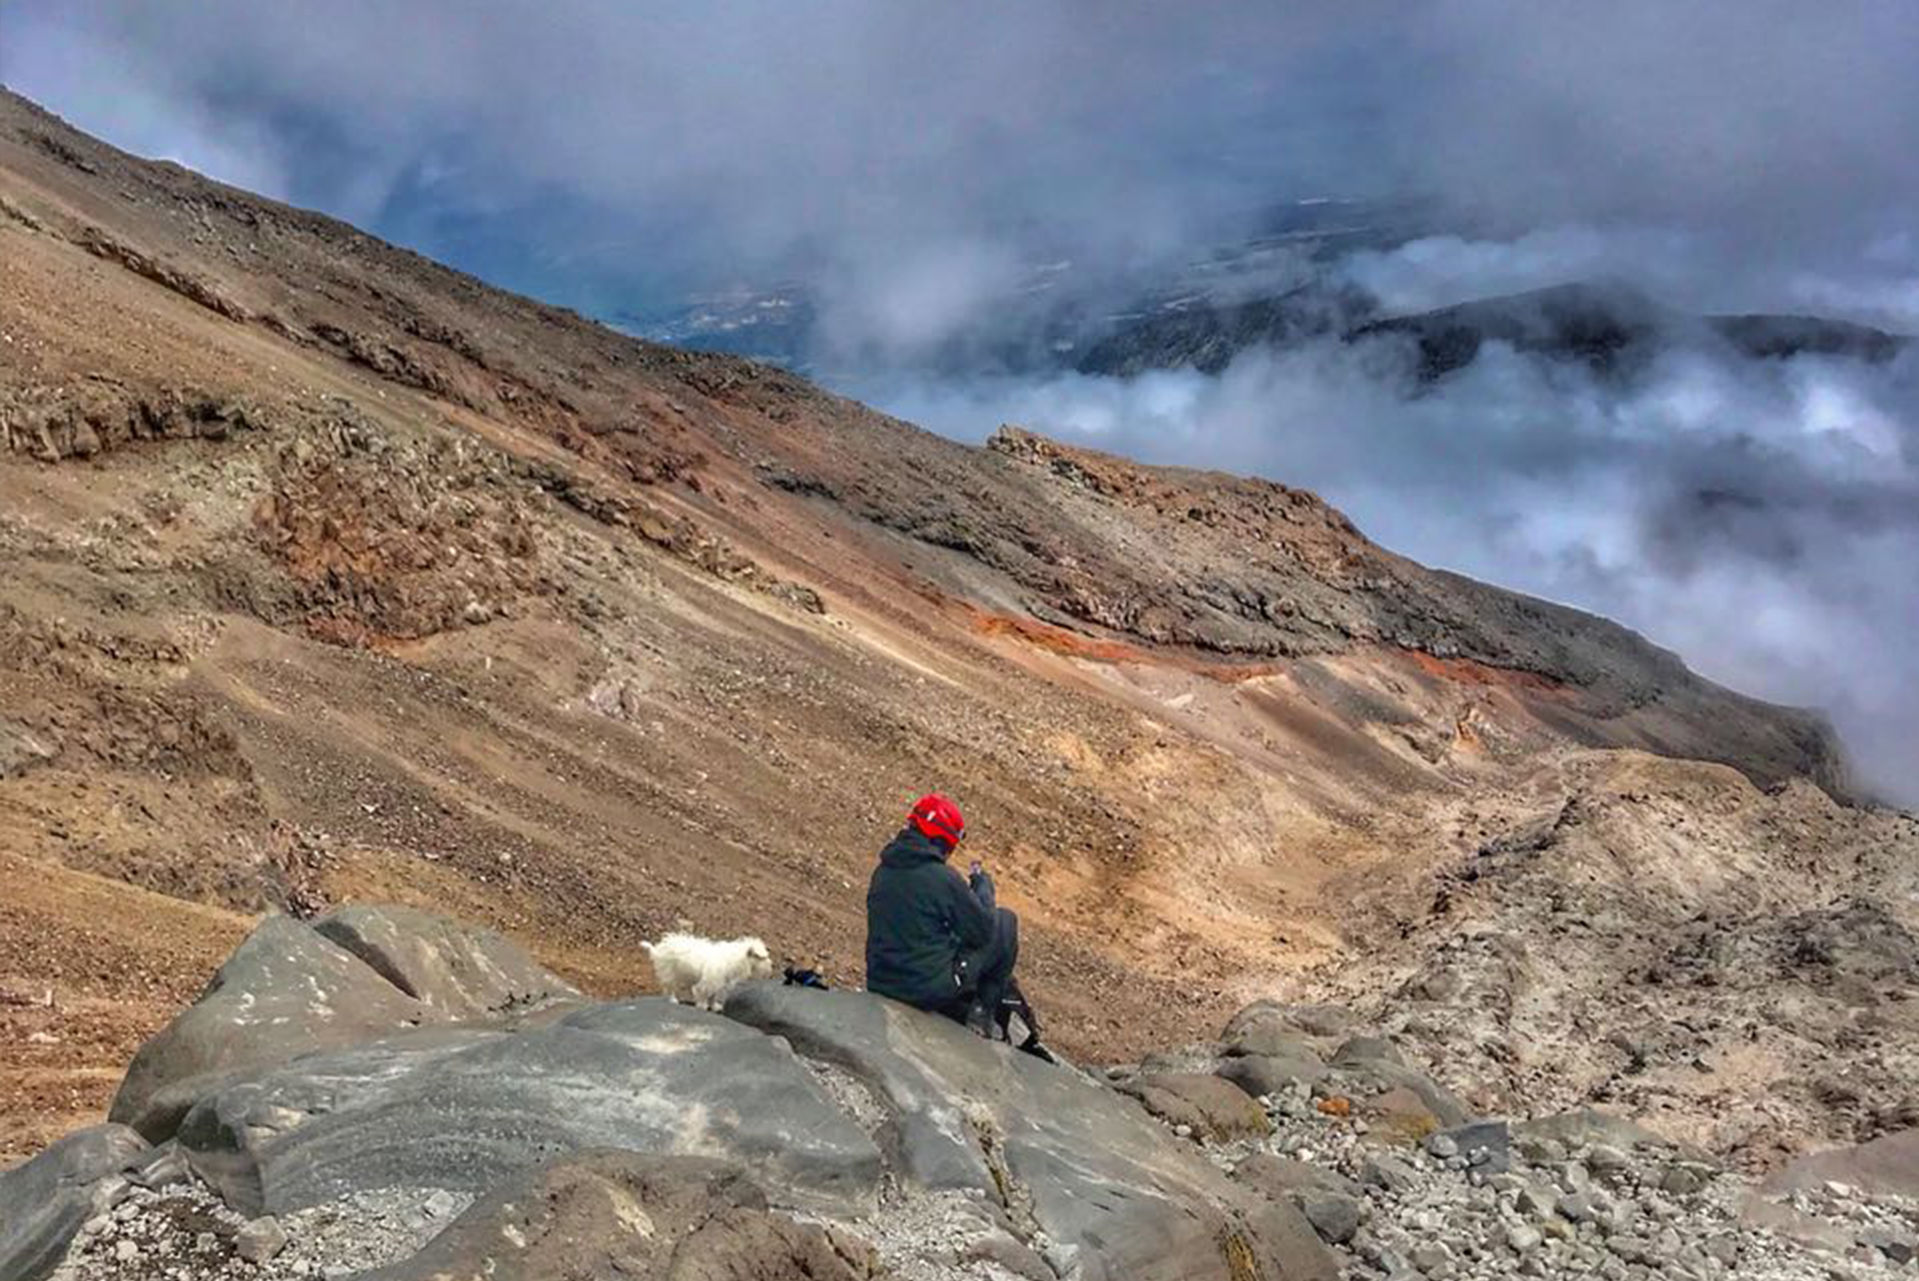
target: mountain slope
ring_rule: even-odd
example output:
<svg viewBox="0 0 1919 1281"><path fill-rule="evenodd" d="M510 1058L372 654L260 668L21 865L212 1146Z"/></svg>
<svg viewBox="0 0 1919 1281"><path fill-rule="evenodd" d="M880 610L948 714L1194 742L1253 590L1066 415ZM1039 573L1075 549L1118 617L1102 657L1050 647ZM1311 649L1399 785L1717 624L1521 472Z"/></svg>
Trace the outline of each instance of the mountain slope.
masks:
<svg viewBox="0 0 1919 1281"><path fill-rule="evenodd" d="M0 450L0 876L0 989L13 1109L0 1123L0 1150L19 1151L99 1106L112 1066L200 981L254 912L375 896L452 910L509 930L574 982L608 993L644 982L638 940L669 927L764 934L777 950L857 976L864 876L906 802L931 786L958 795L1009 902L1025 914L1032 985L1070 1050L1111 1055L1189 1036L1243 998L1307 980L1304 968L1399 936L1461 853L1531 814L1513 798L1556 760L1625 748L1722 763L1740 807L1773 805L1757 788L1807 778L1844 795L1838 753L1815 717L1735 696L1607 621L1432 571L1376 547L1313 495L1264 482L1139 466L1008 430L982 450L934 437L765 367L639 343L307 214L108 148L13 97L0 98Z"/></svg>

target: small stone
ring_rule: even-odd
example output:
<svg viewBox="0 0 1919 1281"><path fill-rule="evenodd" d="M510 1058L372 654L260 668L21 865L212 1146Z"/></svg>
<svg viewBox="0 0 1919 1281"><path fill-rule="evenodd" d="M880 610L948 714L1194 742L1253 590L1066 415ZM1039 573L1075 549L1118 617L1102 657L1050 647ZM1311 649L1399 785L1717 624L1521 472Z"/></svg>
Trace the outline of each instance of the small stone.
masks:
<svg viewBox="0 0 1919 1281"><path fill-rule="evenodd" d="M1557 1184L1561 1191L1571 1194L1586 1190L1590 1185L1591 1178L1588 1168L1580 1162L1570 1161L1559 1166L1555 1174Z"/></svg>
<svg viewBox="0 0 1919 1281"><path fill-rule="evenodd" d="M1528 1183L1519 1190L1515 1199L1515 1207L1520 1213L1536 1218L1549 1218L1557 1212L1559 1198L1553 1191Z"/></svg>
<svg viewBox="0 0 1919 1281"><path fill-rule="evenodd" d="M1617 1148L1604 1144L1594 1144L1586 1152L1585 1163L1591 1171L1601 1174L1612 1174L1625 1170L1630 1164L1630 1158Z"/></svg>
<svg viewBox="0 0 1919 1281"><path fill-rule="evenodd" d="M138 1244L130 1239L122 1238L115 1243L113 1254L116 1260L122 1263L132 1263L139 1259L141 1253Z"/></svg>
<svg viewBox="0 0 1919 1281"><path fill-rule="evenodd" d="M1700 1192L1704 1186L1704 1181L1697 1172L1684 1166L1673 1166L1667 1170L1661 1181L1661 1188L1669 1194L1680 1196L1692 1196Z"/></svg>
<svg viewBox="0 0 1919 1281"><path fill-rule="evenodd" d="M426 1199L422 1207L425 1214L434 1219L448 1218L460 1210L460 1199L455 1193L443 1188L434 1190Z"/></svg>
<svg viewBox="0 0 1919 1281"><path fill-rule="evenodd" d="M1507 1237L1507 1244L1516 1253L1525 1254L1537 1248L1543 1242L1543 1234L1537 1229L1528 1225L1519 1225L1508 1230Z"/></svg>
<svg viewBox="0 0 1919 1281"><path fill-rule="evenodd" d="M258 1264L271 1260L286 1246L288 1238L285 1230L273 1216L264 1216L248 1222L238 1229L234 1238L236 1252L244 1260Z"/></svg>
<svg viewBox="0 0 1919 1281"><path fill-rule="evenodd" d="M1580 1224L1591 1223L1602 1227L1611 1226L1612 1214L1610 1203L1593 1191L1583 1191L1574 1193L1561 1199L1557 1207L1558 1213L1569 1221Z"/></svg>
<svg viewBox="0 0 1919 1281"><path fill-rule="evenodd" d="M1431 1136L1427 1141L1426 1146L1429 1153L1435 1157L1443 1160L1453 1158L1459 1154L1459 1145L1449 1134L1439 1133Z"/></svg>
<svg viewBox="0 0 1919 1281"><path fill-rule="evenodd" d="M1404 1161L1385 1153L1380 1153L1368 1157L1361 1168L1360 1181L1364 1184L1379 1187L1389 1192L1403 1192L1415 1186L1418 1181L1418 1173Z"/></svg>
<svg viewBox="0 0 1919 1281"><path fill-rule="evenodd" d="M1299 1195L1299 1208L1321 1238L1331 1244L1341 1244L1351 1241L1359 1229L1361 1216L1361 1205L1354 1198L1337 1193L1308 1189Z"/></svg>

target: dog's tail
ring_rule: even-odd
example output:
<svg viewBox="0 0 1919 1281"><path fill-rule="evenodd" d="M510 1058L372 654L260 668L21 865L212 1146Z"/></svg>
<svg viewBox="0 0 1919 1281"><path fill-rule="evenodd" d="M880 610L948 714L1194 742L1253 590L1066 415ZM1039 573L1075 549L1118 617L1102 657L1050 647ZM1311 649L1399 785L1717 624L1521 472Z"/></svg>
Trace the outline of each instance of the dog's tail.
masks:
<svg viewBox="0 0 1919 1281"><path fill-rule="evenodd" d="M640 947L650 959L654 954L656 949L654 943L643 940L640 943Z"/></svg>

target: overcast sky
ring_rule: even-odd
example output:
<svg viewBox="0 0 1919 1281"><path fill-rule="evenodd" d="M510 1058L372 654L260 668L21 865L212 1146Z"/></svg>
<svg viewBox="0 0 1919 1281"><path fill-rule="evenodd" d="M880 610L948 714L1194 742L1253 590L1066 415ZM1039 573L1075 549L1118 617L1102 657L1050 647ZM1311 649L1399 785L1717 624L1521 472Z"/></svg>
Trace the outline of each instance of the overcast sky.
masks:
<svg viewBox="0 0 1919 1281"><path fill-rule="evenodd" d="M120 145L335 214L512 286L603 313L697 286L802 277L819 287L827 332L888 352L986 328L1031 263L1067 255L1092 272L1212 244L1269 201L1328 195L1428 197L1458 231L1348 261L1349 277L1404 310L1584 277L1622 278L1684 308L1817 311L1919 332L1919 3L1625 0L1609 4L1469 3L900 5L895 3L535 4L464 0L288 6L221 0L186 5L10 0L0 6L0 79ZM1244 358L1219 378L923 378L870 370L873 394L951 434L977 438L1006 416L1146 455L1235 467L1318 487L1382 540L1411 555L1615 614L1743 689L1832 709L1875 782L1919 798L1919 381L1910 358L1876 369L1809 360L1767 364L1676 350L1627 387L1497 351L1435 393L1417 397L1334 347Z"/></svg>

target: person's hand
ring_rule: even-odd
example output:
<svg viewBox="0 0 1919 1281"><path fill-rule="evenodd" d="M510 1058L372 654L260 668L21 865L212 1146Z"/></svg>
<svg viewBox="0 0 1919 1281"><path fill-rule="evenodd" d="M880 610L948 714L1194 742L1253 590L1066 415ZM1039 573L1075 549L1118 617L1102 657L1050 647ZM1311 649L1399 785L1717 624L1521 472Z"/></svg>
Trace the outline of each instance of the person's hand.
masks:
<svg viewBox="0 0 1919 1281"><path fill-rule="evenodd" d="M970 863L969 872L970 876L977 877L983 873L983 865L980 860L976 859Z"/></svg>

